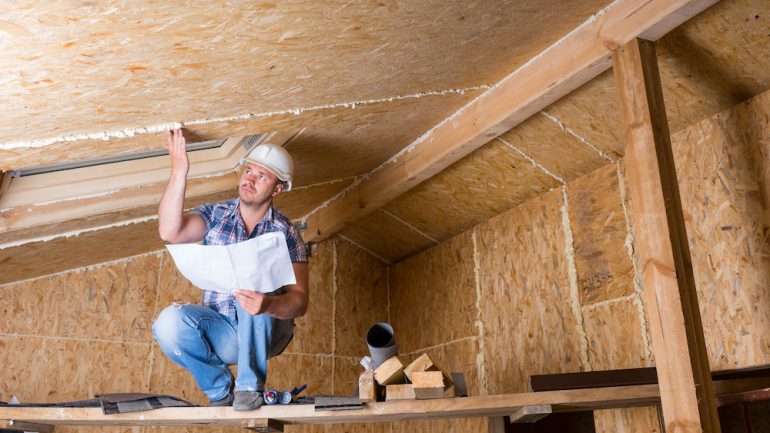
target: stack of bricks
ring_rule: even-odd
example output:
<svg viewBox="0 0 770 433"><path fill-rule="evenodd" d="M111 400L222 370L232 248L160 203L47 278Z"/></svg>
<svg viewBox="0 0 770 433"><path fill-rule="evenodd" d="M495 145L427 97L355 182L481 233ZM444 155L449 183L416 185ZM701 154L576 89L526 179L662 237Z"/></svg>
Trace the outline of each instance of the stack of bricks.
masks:
<svg viewBox="0 0 770 433"><path fill-rule="evenodd" d="M361 374L359 381L359 398L366 402L382 401L384 388L384 401L411 399L430 399L455 397L453 382L450 375L443 371L431 361L427 354L423 354L405 367L398 357L394 356L383 363L373 371L367 371Z"/></svg>

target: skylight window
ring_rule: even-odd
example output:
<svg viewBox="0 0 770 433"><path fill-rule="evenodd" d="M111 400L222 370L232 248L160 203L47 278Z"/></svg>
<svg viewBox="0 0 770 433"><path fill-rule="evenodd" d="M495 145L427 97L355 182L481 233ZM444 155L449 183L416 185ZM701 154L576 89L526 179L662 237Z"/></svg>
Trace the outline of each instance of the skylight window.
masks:
<svg viewBox="0 0 770 433"><path fill-rule="evenodd" d="M13 177L23 177L56 172L116 163L143 159L168 155L168 151L164 148L162 149L153 149L105 157L87 159L85 160L37 166L22 169L13 172ZM219 148L225 143L226 139L221 139L187 144L188 152L192 152L210 149ZM248 141L256 142L262 136L258 134L249 137ZM248 150L248 146L244 143L245 146Z"/></svg>

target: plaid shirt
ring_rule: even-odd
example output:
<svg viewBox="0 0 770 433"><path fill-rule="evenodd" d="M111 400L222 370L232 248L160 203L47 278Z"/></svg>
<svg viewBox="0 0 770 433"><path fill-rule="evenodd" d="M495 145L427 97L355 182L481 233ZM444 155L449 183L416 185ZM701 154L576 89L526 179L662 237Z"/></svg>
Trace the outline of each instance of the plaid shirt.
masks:
<svg viewBox="0 0 770 433"><path fill-rule="evenodd" d="M203 218L206 224L207 231L203 239L203 245L226 245L247 240L266 233L282 231L285 235L292 263L308 261L305 245L298 231L288 218L270 206L265 215L249 236L238 211L239 198L226 201L202 205L194 209L192 213ZM230 294L203 290L203 305L213 309L236 320L235 298Z"/></svg>

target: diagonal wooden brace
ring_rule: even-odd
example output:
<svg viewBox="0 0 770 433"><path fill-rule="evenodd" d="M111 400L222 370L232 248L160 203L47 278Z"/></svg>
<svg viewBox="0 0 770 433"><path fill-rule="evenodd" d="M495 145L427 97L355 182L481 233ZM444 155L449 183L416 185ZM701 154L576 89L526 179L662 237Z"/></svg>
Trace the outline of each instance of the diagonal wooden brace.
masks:
<svg viewBox="0 0 770 433"><path fill-rule="evenodd" d="M284 424L278 420L265 418L258 418L256 419L247 419L242 421L241 426L247 429L255 431L261 433L284 432Z"/></svg>

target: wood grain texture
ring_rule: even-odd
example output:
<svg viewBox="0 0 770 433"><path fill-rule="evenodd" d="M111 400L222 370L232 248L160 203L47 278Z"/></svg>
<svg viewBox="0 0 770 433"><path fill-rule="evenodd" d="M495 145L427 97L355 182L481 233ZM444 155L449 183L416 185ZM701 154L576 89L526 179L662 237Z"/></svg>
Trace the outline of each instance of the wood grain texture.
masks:
<svg viewBox="0 0 770 433"><path fill-rule="evenodd" d="M436 243L421 232L407 225L397 217L381 210L377 210L358 220L341 231L340 234L369 250L392 263L396 262L436 244Z"/></svg>
<svg viewBox="0 0 770 433"><path fill-rule="evenodd" d="M34 335L42 337L64 337L94 339L119 342L146 343L150 337L150 327L153 320L157 292L159 264L158 255L151 254L120 261L119 263L45 277L7 286L1 289L0 309L3 313L0 323L0 334Z"/></svg>
<svg viewBox="0 0 770 433"><path fill-rule="evenodd" d="M711 369L728 369L768 364L770 355L770 297L768 293L770 269L770 215L768 211L768 195L770 159L770 92L766 92L746 102L702 121L674 135L672 140L693 264Z"/></svg>
<svg viewBox="0 0 770 433"><path fill-rule="evenodd" d="M0 129L0 140L27 139L182 120L267 111L420 92L430 88L451 88L497 81L506 72L520 65L605 5L606 1L584 0L579 2L531 0L511 6L489 1L470 9L460 4L391 3L350 5L345 2L248 5L221 0L204 6L182 8L148 2L127 5L117 2L86 6L73 1L51 6L27 2L2 13L8 32L2 48L8 53L1 66L16 73L0 94L3 99L16 100L17 113L4 118L3 125L12 125L31 117L46 119L21 132L10 126ZM68 101L71 109L59 111L60 101ZM547 22L550 32L532 32ZM468 69L459 59L473 62L474 68ZM509 43L526 38L527 44Z"/></svg>
<svg viewBox="0 0 770 433"><path fill-rule="evenodd" d="M661 390L662 408L666 429L681 428L683 432L720 432L692 267L660 81L654 43L638 39L619 48L613 56L613 70L618 85L620 106L626 134L626 180L635 245L643 285L646 315L649 324L653 351Z"/></svg>
<svg viewBox="0 0 770 433"><path fill-rule="evenodd" d="M120 343L43 338L31 336L0 336L0 351L3 355L4 368L0 374L0 395L3 401L8 401L14 394L21 402L57 402L93 398L94 394L124 392L129 385L143 390L146 386L146 363L149 353L149 344Z"/></svg>
<svg viewBox="0 0 770 433"><path fill-rule="evenodd" d="M433 238L441 241L453 236L530 198L543 193L558 185L557 181L532 164L506 145L497 140L493 140L482 147L428 180L393 201L383 208L408 222Z"/></svg>
<svg viewBox="0 0 770 433"><path fill-rule="evenodd" d="M478 247L481 296L481 318L484 329L484 363L487 379L486 387L490 394L528 391L530 374L581 371L580 352L580 337L575 316L571 310L567 264L564 252L566 245L560 209L563 205L562 191L556 190L531 200L479 226L476 230Z"/></svg>
<svg viewBox="0 0 770 433"><path fill-rule="evenodd" d="M594 170L609 162L596 150L590 147L594 144L583 137L578 138L564 130L559 123L561 119L549 117L541 112L534 115L516 127L501 135L501 139L509 143L555 175L568 182Z"/></svg>
<svg viewBox="0 0 770 433"><path fill-rule="evenodd" d="M643 34L653 34L659 37L705 8L716 0L664 1L639 2L629 0L614 3L602 13L600 19L587 21L541 55L505 77L493 87L456 112L449 118L422 136L403 154L370 173L365 180L355 186L349 193L307 217L309 239L319 241L336 233L349 223L384 205L389 201L438 173L504 132L514 127L610 67L610 59L613 49Z"/></svg>
<svg viewBox="0 0 770 433"><path fill-rule="evenodd" d="M354 179L339 179L341 180L321 184L308 186L307 188L293 188L291 191L279 194L273 201L275 208L279 210L290 219L296 220L301 218L350 185Z"/></svg>
<svg viewBox="0 0 770 433"><path fill-rule="evenodd" d="M637 408L611 409L600 410L594 411L594 420L597 433L612 433L616 432L637 433L662 433L658 413L657 407L639 407Z"/></svg>
<svg viewBox="0 0 770 433"><path fill-rule="evenodd" d="M309 272L309 287L310 299L306 315L295 319L295 337L287 348L288 352L297 353L332 354L333 348L333 341L334 277L334 247L332 241L321 243L314 247L314 254L310 257Z"/></svg>
<svg viewBox="0 0 770 433"><path fill-rule="evenodd" d="M388 297L388 269L385 263L347 241L335 238L336 257L336 290L334 294L335 304L335 329L340 331L335 333L335 354L342 356L359 356L369 355L366 343L366 332L374 323L387 321Z"/></svg>
<svg viewBox="0 0 770 433"><path fill-rule="evenodd" d="M634 294L634 270L626 243L628 233L626 219L622 205L616 164L608 164L567 185L570 221L573 237L574 251L581 306Z"/></svg>
<svg viewBox="0 0 770 433"><path fill-rule="evenodd" d="M157 232L157 220L130 224L92 232L87 232L76 236L56 238L48 241L36 242L19 246L0 249L0 262L4 270L0 275L0 284L24 280L76 268L118 259L160 249L163 245Z"/></svg>
<svg viewBox="0 0 770 433"><path fill-rule="evenodd" d="M613 302L594 307L582 309L583 321L588 344L588 351L590 363L592 370L604 370L649 367L653 365L653 360L649 357L650 351L648 347L641 321L640 312L633 299Z"/></svg>
<svg viewBox="0 0 770 433"><path fill-rule="evenodd" d="M470 232L466 232L424 252L392 266L390 273L390 317L402 353L411 353L429 347L476 335L476 330L473 324L477 316L473 260L473 246Z"/></svg>

